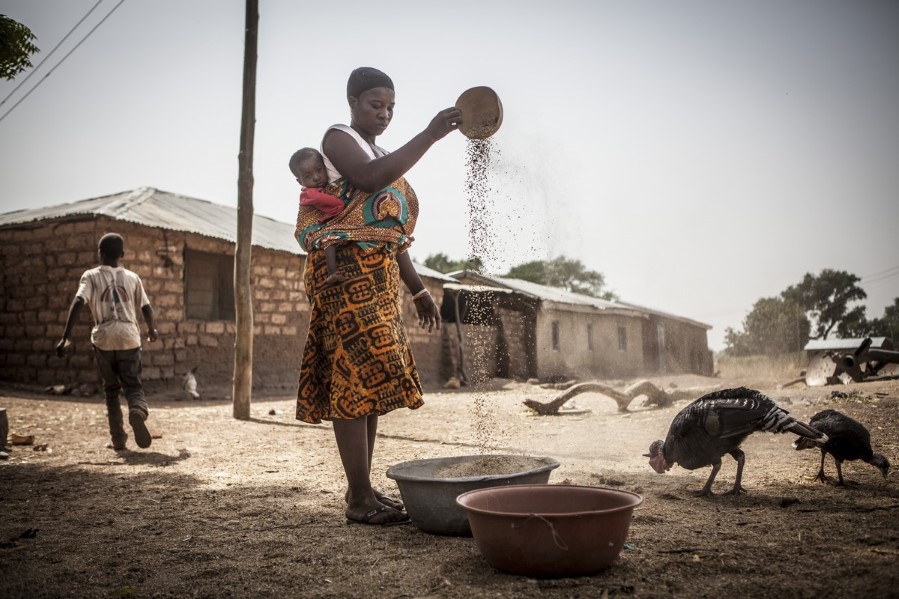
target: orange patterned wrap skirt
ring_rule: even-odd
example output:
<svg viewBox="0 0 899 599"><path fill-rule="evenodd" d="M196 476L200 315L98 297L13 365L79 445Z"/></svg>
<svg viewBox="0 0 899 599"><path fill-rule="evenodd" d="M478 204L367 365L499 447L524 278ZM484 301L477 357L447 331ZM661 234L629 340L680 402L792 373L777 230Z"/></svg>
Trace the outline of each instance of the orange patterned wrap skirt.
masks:
<svg viewBox="0 0 899 599"><path fill-rule="evenodd" d="M296 419L309 423L382 414L404 407L415 409L423 405L421 385L402 318L399 288L400 283L395 244L380 244L365 250L354 242L337 246L338 267L347 278L341 283L328 287L322 286L328 274L323 250L315 250L308 254L304 280L311 307L309 329L302 358L297 399Z"/></svg>

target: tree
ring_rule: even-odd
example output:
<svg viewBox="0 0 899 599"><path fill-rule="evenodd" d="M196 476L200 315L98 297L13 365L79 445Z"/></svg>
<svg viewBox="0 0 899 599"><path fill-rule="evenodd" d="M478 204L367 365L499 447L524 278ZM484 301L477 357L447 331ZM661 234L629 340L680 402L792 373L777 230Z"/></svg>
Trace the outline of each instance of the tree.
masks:
<svg viewBox="0 0 899 599"><path fill-rule="evenodd" d="M836 327L836 332L839 338L862 338L872 335L873 326L875 321L869 321L866 317L865 308L862 304L853 308L846 313Z"/></svg>
<svg viewBox="0 0 899 599"><path fill-rule="evenodd" d="M844 271L825 269L817 276L807 273L799 284L791 286L781 293L781 297L796 304L805 310L813 324L814 339L825 339L840 323L844 323L844 329L848 330L858 328L864 318L863 308L850 308L850 302L864 300L868 296L858 284L860 280L857 276Z"/></svg>
<svg viewBox="0 0 899 599"><path fill-rule="evenodd" d="M605 285L604 275L598 272L587 269L581 261L560 256L550 261L531 261L512 267L505 276L512 278L516 278L544 285L563 288L573 292L592 296L607 300L613 300L618 298L612 291L604 289Z"/></svg>
<svg viewBox="0 0 899 599"><path fill-rule="evenodd" d="M729 327L725 332L725 341L728 353L735 355L755 355L762 354L773 355L799 351L803 348L810 332L811 325L803 309L795 303L780 297L758 299L743 322L743 332L738 332Z"/></svg>
<svg viewBox="0 0 899 599"><path fill-rule="evenodd" d="M11 80L25 70L32 67L30 56L40 51L38 47L31 42L36 38L28 27L0 13L0 77Z"/></svg>
<svg viewBox="0 0 899 599"><path fill-rule="evenodd" d="M890 338L893 342L894 346L899 345L899 297L896 297L892 305L886 306L882 317L871 321L870 326L870 336L882 336Z"/></svg>
<svg viewBox="0 0 899 599"><path fill-rule="evenodd" d="M442 273L447 273L462 270L470 270L480 272L483 270L483 261L477 256L464 260L456 260L450 259L445 253L429 254L423 263L427 267Z"/></svg>

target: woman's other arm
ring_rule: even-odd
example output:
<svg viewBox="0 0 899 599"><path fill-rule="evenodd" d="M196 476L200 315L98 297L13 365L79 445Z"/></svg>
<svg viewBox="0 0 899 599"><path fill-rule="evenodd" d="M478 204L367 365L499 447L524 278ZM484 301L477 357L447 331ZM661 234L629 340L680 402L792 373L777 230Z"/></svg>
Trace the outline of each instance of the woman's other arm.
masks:
<svg viewBox="0 0 899 599"><path fill-rule="evenodd" d="M435 302L421 280L407 252L403 251L397 257L401 279L414 298L414 303L419 319L419 323L422 328L427 328L429 333L435 328L440 330L440 314Z"/></svg>

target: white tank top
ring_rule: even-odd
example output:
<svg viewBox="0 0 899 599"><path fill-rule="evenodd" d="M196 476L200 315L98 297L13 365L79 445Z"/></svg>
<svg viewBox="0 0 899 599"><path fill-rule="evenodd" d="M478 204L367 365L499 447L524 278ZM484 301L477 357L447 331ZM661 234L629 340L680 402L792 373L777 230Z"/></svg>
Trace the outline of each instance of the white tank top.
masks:
<svg viewBox="0 0 899 599"><path fill-rule="evenodd" d="M388 154L389 152L375 144L371 144L362 138L352 127L341 124L337 124L329 127L328 131L334 129L348 134L353 138L371 160ZM322 143L320 150L324 160L328 176L329 182L342 178L342 174L337 170L324 152Z"/></svg>

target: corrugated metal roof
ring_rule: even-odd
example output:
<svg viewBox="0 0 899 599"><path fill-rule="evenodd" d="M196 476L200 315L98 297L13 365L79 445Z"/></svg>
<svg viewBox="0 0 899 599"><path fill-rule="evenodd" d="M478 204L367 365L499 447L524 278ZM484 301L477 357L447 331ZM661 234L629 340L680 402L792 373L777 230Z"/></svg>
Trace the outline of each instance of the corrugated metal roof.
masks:
<svg viewBox="0 0 899 599"><path fill-rule="evenodd" d="M591 306L601 310L606 309L614 309L619 307L615 302L611 302L590 296L575 293L559 288L551 287L519 279L484 275L470 271L457 271L449 274L457 279L465 277L479 281L483 285L511 289L528 296L542 300L570 304Z"/></svg>
<svg viewBox="0 0 899 599"><path fill-rule="evenodd" d="M105 216L112 219L158 228L199 234L236 243L237 208L163 191L153 188L145 187L130 191L51 207L20 211L0 215L0 227L42 220L84 215ZM253 223L253 245L300 255L305 255L293 236L295 226L266 217L254 214Z"/></svg>
<svg viewBox="0 0 899 599"><path fill-rule="evenodd" d="M418 263L413 262L417 272L421 276L427 276L431 278L440 280L446 283L456 283L457 280L445 274Z"/></svg>
<svg viewBox="0 0 899 599"><path fill-rule="evenodd" d="M467 277L479 281L481 285L505 287L541 300L567 304L592 307L599 310L612 310L638 312L644 314L652 314L702 327L708 330L712 328L711 325L654 309L618 300L610 301L582 294L575 293L564 289L547 286L523 280L496 276L487 276L470 271L457 271L449 274L455 278Z"/></svg>
<svg viewBox="0 0 899 599"><path fill-rule="evenodd" d="M168 192L149 187L143 187L131 191L49 207L11 212L0 215L0 228L24 223L83 215L103 216L113 219L151 227L197 234L236 243L237 208ZM287 252L298 255L306 255L294 238L295 225L254 214L252 240L254 246ZM447 282L456 282L453 278L420 264L413 263L419 275Z"/></svg>
<svg viewBox="0 0 899 599"><path fill-rule="evenodd" d="M863 342L865 338L857 338L843 339L835 338L837 339L817 340L810 340L803 349L807 351L820 351L824 350L837 351L846 351L848 352L856 350ZM875 349L882 348L886 345L890 345L887 341L887 337L871 337L872 342L870 347Z"/></svg>

